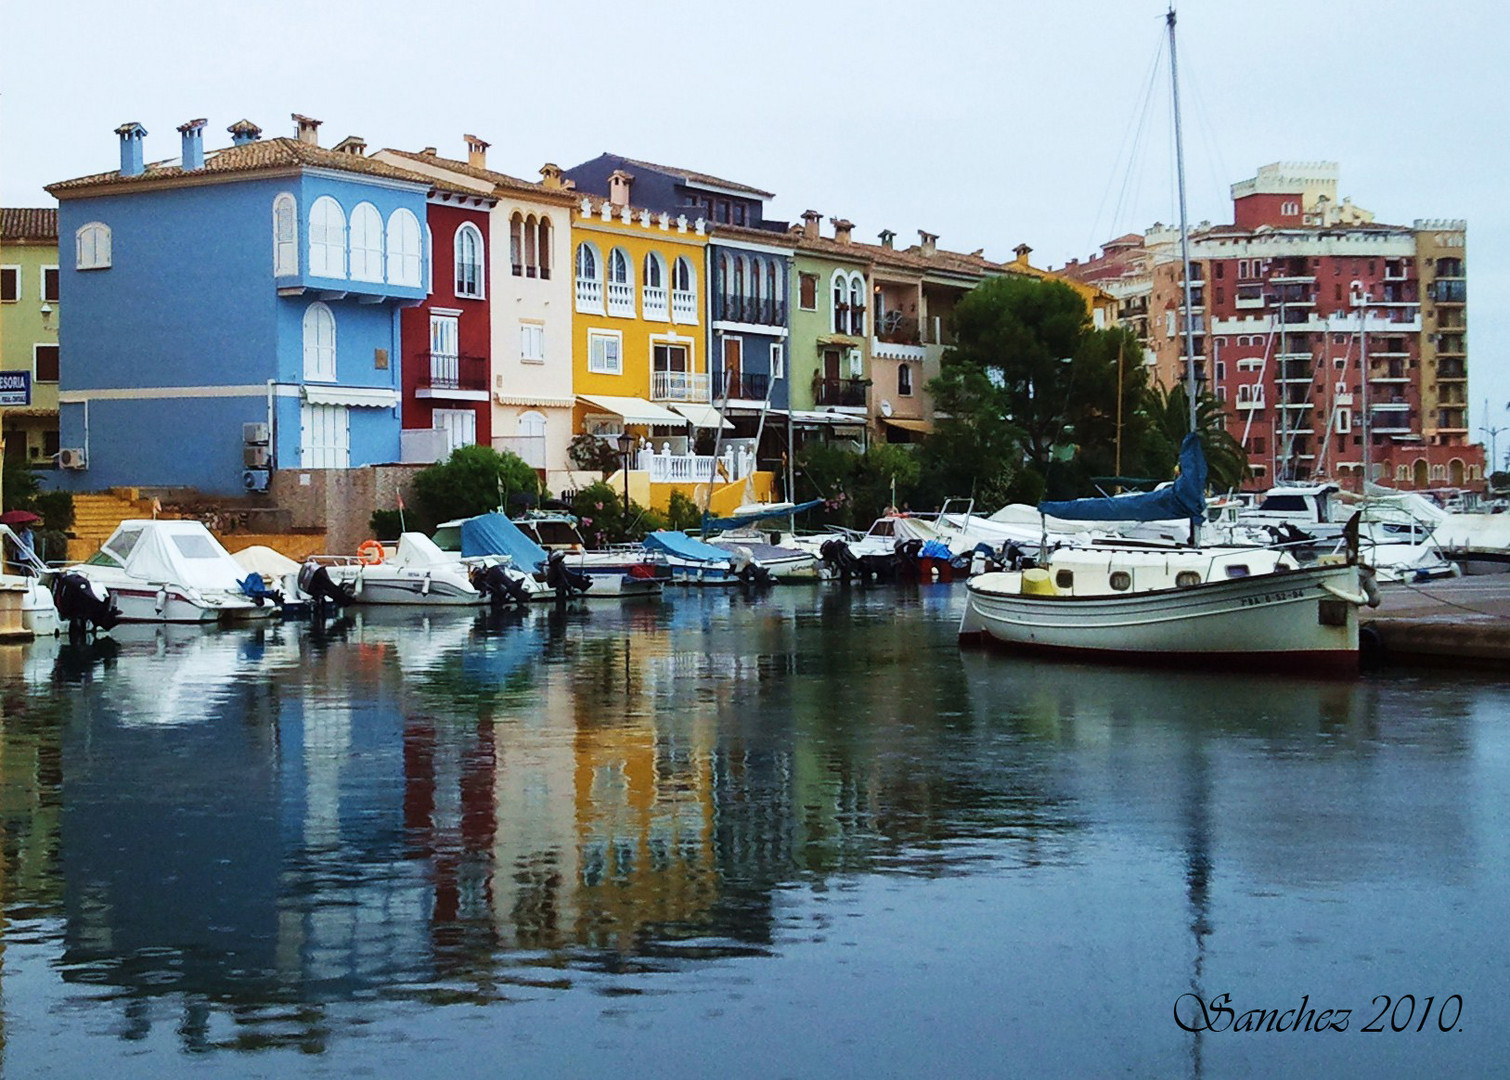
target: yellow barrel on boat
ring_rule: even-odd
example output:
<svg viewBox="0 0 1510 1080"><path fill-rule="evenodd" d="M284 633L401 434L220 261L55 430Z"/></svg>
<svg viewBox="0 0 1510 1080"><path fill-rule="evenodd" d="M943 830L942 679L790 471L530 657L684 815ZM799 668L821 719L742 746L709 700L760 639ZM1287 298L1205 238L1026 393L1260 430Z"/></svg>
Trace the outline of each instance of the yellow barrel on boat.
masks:
<svg viewBox="0 0 1510 1080"><path fill-rule="evenodd" d="M1032 568L1023 571L1021 589L1022 595L1051 596L1056 594L1056 589L1049 574L1048 570L1041 568Z"/></svg>

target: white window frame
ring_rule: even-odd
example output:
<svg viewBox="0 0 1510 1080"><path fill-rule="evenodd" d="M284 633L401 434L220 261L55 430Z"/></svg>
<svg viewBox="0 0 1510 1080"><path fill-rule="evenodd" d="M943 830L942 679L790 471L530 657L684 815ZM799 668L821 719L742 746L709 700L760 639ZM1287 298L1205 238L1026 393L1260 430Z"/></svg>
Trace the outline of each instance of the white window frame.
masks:
<svg viewBox="0 0 1510 1080"><path fill-rule="evenodd" d="M1338 409L1335 414L1334 430L1339 434L1350 434L1352 430L1352 426L1351 422L1352 418L1350 410L1346 409Z"/></svg>
<svg viewBox="0 0 1510 1080"><path fill-rule="evenodd" d="M634 262L626 248L617 245L610 250L605 266L605 298L607 302L607 314L611 317L636 318L635 285L635 271ZM627 297L627 301L615 302L615 285ZM616 272L621 269L622 276Z"/></svg>
<svg viewBox="0 0 1510 1080"><path fill-rule="evenodd" d="M274 197L272 209L273 245L274 256L273 269L275 277L297 276L299 272L299 222L296 196L289 192L283 192Z"/></svg>
<svg viewBox="0 0 1510 1080"><path fill-rule="evenodd" d="M598 330L589 330L587 342L588 346L588 373L619 376L623 374L622 332L618 331ZM608 345L611 341L612 345L613 360L611 365L608 360Z"/></svg>
<svg viewBox="0 0 1510 1080"><path fill-rule="evenodd" d="M350 280L364 282L382 282L384 278L384 221L375 205L368 201L362 201L354 207L349 218L348 229L349 252L348 261Z"/></svg>
<svg viewBox="0 0 1510 1080"><path fill-rule="evenodd" d="M465 222L457 228L453 241L454 285L454 295L459 298L486 299L486 256L484 239L476 225L470 222ZM475 282L464 282L463 275L464 238L469 238L475 242L476 250ZM468 287L463 289L464 283Z"/></svg>
<svg viewBox="0 0 1510 1080"><path fill-rule="evenodd" d="M859 272L853 272L849 279L849 332L852 336L863 337L865 333L865 326L867 311L867 296L864 278Z"/></svg>
<svg viewBox="0 0 1510 1080"><path fill-rule="evenodd" d="M346 279L346 215L339 202L330 195L322 195L312 203L309 214L309 275L314 276L341 279Z"/></svg>
<svg viewBox="0 0 1510 1080"><path fill-rule="evenodd" d="M470 408L434 408L432 412L432 428L447 431L451 436L451 449L477 444L477 411Z"/></svg>
<svg viewBox="0 0 1510 1080"><path fill-rule="evenodd" d="M696 268L688 257L679 254L673 261L671 267L671 316L674 323L693 325L698 323L698 282ZM690 298L689 310L691 315L678 315L677 297L678 293Z"/></svg>
<svg viewBox="0 0 1510 1080"><path fill-rule="evenodd" d="M76 248L76 269L81 271L109 269L113 263L112 232L109 226L103 222L93 221L80 226L75 232Z"/></svg>
<svg viewBox="0 0 1510 1080"><path fill-rule="evenodd" d="M848 284L847 275L841 270L836 269L831 276L830 293L831 301L830 322L831 332L838 334L847 333L848 324ZM840 305L845 305L845 312L842 318L839 311Z"/></svg>
<svg viewBox="0 0 1510 1080"><path fill-rule="evenodd" d="M43 265L39 267L39 300L45 304L58 304L60 299L61 282L59 273L60 267L54 264L52 265ZM50 270L57 276L58 295L49 296L47 288L47 275Z"/></svg>
<svg viewBox="0 0 1510 1080"><path fill-rule="evenodd" d="M545 326L543 322L533 321L522 321L520 325L520 359L522 363L541 364L545 363Z"/></svg>
<svg viewBox="0 0 1510 1080"><path fill-rule="evenodd" d="M774 342L770 347L770 356L769 363L770 377L773 381L785 378L785 367L784 344Z"/></svg>
<svg viewBox="0 0 1510 1080"><path fill-rule="evenodd" d="M600 249L592 241L582 240L576 246L573 253L573 284L575 296L575 311L596 314L604 314L605 291L604 284L605 268ZM588 294L596 290L597 296L595 303L589 295L584 295L583 282L596 286L595 290L587 290ZM591 262L590 273L583 274L584 255Z"/></svg>
<svg viewBox="0 0 1510 1080"><path fill-rule="evenodd" d="M386 275L389 283L407 287L419 288L422 283L424 259L423 239L420 229L418 216L408 209L400 206L389 216L386 227L387 246Z"/></svg>
<svg viewBox="0 0 1510 1080"><path fill-rule="evenodd" d="M7 303L15 303L21 301L24 295L24 277L23 268L17 264L0 265L0 274L8 272L13 275L15 286L15 296L0 302Z"/></svg>
<svg viewBox="0 0 1510 1080"><path fill-rule="evenodd" d="M898 379L897 392L899 397L912 397L915 393L912 367L908 363L904 362L899 364L897 369ZM903 374L906 374L906 385L903 389Z"/></svg>
<svg viewBox="0 0 1510 1080"><path fill-rule="evenodd" d="M337 332L333 311L324 303L316 300L307 307L302 320L303 376L306 382L337 382ZM320 323L327 320L330 333L328 347L319 340Z"/></svg>

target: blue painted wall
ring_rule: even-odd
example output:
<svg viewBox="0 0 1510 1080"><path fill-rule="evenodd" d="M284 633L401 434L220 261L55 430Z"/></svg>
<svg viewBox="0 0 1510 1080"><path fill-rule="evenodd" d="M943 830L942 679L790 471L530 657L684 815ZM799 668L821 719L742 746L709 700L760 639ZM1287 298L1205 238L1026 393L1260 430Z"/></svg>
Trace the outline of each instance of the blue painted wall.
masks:
<svg viewBox="0 0 1510 1080"><path fill-rule="evenodd" d="M725 281L724 256L734 259L742 257L748 265L764 274L768 266L775 266L776 272L775 304L761 314L762 320L770 319L772 326L789 327L790 259L785 256L715 243L710 244L711 286L710 304L712 321L746 322L749 316L731 303L734 286L732 280ZM771 346L790 340L775 333L765 334L741 328L737 331L712 331L711 355L719 399L722 395L723 348L719 338L725 334L742 338L741 370L743 374L771 376ZM788 350L783 377L775 382L770 395L771 408L783 410L789 408L790 355Z"/></svg>

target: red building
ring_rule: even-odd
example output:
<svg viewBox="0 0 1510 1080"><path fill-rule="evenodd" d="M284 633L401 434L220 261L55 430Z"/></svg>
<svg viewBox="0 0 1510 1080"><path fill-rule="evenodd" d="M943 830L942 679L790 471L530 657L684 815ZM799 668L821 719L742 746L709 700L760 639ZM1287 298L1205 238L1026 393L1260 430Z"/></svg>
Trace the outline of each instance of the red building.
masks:
<svg viewBox="0 0 1510 1080"><path fill-rule="evenodd" d="M404 360L402 418L406 461L441 460L455 447L473 444L491 445L490 371L491 328L489 292L489 212L496 200L479 194L437 188L430 191L427 210L428 294L420 305L401 312L401 329ZM409 431L439 431L433 438L410 436Z"/></svg>

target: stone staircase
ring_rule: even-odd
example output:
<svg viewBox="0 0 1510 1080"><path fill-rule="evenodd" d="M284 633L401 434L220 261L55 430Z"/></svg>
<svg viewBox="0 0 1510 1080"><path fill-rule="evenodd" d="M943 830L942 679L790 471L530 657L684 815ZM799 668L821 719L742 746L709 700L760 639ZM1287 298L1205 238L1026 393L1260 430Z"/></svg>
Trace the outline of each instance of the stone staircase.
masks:
<svg viewBox="0 0 1510 1080"><path fill-rule="evenodd" d="M109 537L123 520L153 517L153 499L142 499L137 489L113 489L107 493L76 494L74 498L75 520L69 539L67 557L69 561L82 561L95 553L103 541ZM177 516L158 513L158 517Z"/></svg>

